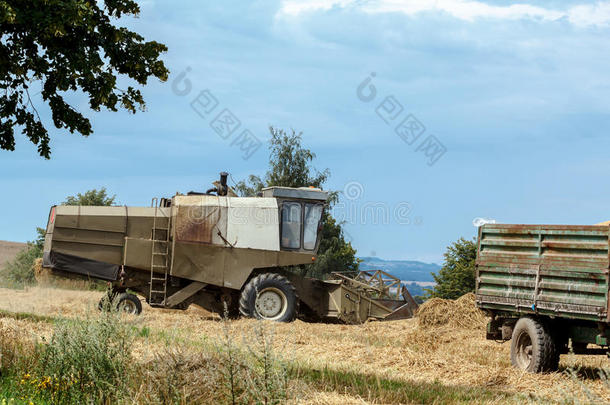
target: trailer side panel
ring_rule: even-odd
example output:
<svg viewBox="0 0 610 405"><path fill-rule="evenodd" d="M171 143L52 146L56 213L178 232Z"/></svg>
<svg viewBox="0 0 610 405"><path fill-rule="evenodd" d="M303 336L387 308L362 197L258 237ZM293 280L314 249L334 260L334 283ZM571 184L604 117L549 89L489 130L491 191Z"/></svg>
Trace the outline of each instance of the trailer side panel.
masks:
<svg viewBox="0 0 610 405"><path fill-rule="evenodd" d="M528 225L486 224L480 228L477 259L476 296L478 306L496 313L521 314L535 314L575 319L609 322L608 294L609 290L609 248L609 226Z"/></svg>

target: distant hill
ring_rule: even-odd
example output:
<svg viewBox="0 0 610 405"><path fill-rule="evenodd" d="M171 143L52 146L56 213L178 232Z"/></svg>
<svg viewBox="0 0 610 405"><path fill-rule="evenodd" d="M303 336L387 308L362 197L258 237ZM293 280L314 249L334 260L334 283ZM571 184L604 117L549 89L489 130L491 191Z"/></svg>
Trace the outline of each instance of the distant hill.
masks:
<svg viewBox="0 0 610 405"><path fill-rule="evenodd" d="M4 264L8 261L13 260L17 253L23 249L27 246L25 243L14 242L4 241L0 241L0 268L2 268Z"/></svg>
<svg viewBox="0 0 610 405"><path fill-rule="evenodd" d="M402 280L408 281L429 282L433 282L434 281L431 275L432 272L437 272L441 267L440 265L432 263L426 263L418 261L386 260L376 257L361 257L359 258L364 261L360 265L360 270L370 270L381 269Z"/></svg>

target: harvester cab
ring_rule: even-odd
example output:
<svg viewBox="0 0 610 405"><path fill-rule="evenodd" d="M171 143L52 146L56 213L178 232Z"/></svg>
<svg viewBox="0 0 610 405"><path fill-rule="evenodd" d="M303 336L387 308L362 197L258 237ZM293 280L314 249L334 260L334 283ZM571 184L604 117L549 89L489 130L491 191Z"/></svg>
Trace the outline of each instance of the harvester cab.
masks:
<svg viewBox="0 0 610 405"><path fill-rule="evenodd" d="M300 276L293 267L312 263L319 247L323 214L328 196L327 192L317 188L267 187L255 197L238 197L227 185L227 174L223 172L213 187L204 192L191 192L160 199L154 198L150 207L55 206L51 208L46 232L43 265L56 274L71 277L83 277L110 281L112 289L108 297L116 306L128 312L137 313L141 312L141 301L134 293L144 297L149 306L180 309L196 304L210 311L280 321L291 321L300 315L322 319L336 318L346 322L361 322L371 318L382 319L411 317L417 306L398 280L384 273L373 279L361 273L352 278L347 275L335 275L333 280L318 280Z"/></svg>

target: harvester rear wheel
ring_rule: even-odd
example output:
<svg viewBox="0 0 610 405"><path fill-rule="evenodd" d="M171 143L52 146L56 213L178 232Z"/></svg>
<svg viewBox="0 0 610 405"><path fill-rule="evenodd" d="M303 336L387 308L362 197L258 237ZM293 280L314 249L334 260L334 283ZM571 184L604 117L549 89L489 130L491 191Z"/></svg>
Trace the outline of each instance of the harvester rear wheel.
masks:
<svg viewBox="0 0 610 405"><path fill-rule="evenodd" d="M142 311L142 306L141 302L137 296L129 293L109 292L101 298L98 304L98 310L103 311L114 310L135 315L139 315Z"/></svg>
<svg viewBox="0 0 610 405"><path fill-rule="evenodd" d="M115 299L115 305L117 311L127 313L127 314L138 315L142 312L142 305L140 299L136 295L128 293L120 293Z"/></svg>
<svg viewBox="0 0 610 405"><path fill-rule="evenodd" d="M281 275L273 273L264 273L253 278L246 284L241 294L240 301L240 312L243 316L266 320L271 320L281 322L291 322L296 318L298 309L298 298L294 287L287 278Z"/></svg>

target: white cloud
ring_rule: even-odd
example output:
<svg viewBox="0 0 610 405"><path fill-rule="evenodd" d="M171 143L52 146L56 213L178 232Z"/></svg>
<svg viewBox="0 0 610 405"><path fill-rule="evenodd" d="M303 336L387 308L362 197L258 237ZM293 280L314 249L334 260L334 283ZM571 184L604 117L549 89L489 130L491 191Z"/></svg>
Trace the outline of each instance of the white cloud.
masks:
<svg viewBox="0 0 610 405"><path fill-rule="evenodd" d="M355 4L353 0L313 0L307 1L289 0L283 2L280 11L280 13L288 15L295 16L308 12L319 11L327 11L334 7L338 7L345 8Z"/></svg>
<svg viewBox="0 0 610 405"><path fill-rule="evenodd" d="M574 24L580 26L595 25L601 26L610 24L610 2L600 2L593 5L580 5L572 7L569 11L568 19Z"/></svg>
<svg viewBox="0 0 610 405"><path fill-rule="evenodd" d="M354 0L284 0L277 16L298 16L305 13L320 11L327 11L333 8L346 9L357 9L369 14L386 13L401 13L411 16L424 12L438 12L445 13L461 20L472 21L483 18L492 19L529 19L547 21L554 21L564 18L576 26L605 26L610 25L610 2L599 2L595 4L586 4L574 6L564 10L556 10L528 4L514 4L507 6L496 6L479 1L457 0L372 0L368 1Z"/></svg>

